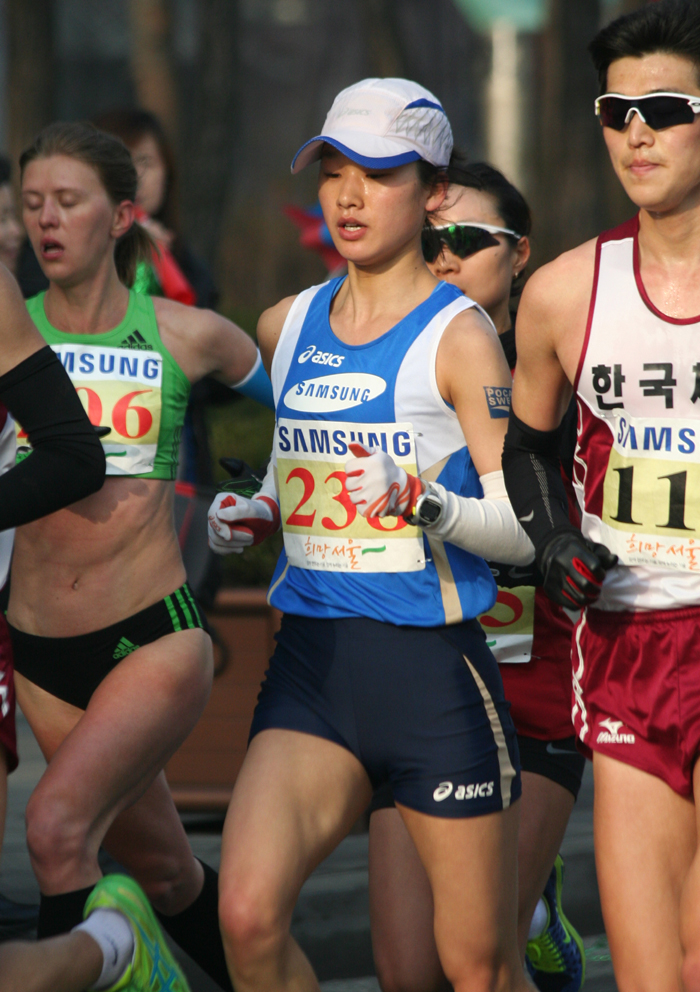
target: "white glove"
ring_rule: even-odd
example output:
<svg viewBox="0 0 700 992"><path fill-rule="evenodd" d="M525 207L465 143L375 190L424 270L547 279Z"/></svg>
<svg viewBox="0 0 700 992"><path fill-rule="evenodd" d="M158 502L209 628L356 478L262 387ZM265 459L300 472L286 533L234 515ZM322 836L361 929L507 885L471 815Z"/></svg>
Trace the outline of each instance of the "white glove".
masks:
<svg viewBox="0 0 700 992"><path fill-rule="evenodd" d="M280 521L279 507L271 497L258 495L252 499L235 494L222 492L216 496L208 512L208 538L210 548L217 554L241 553L245 547L261 543L265 538L279 529Z"/></svg>
<svg viewBox="0 0 700 992"><path fill-rule="evenodd" d="M364 517L402 516L413 511L417 498L425 490L421 480L408 473L394 462L392 458L380 448L368 449L364 445L353 443L348 446L355 457L348 460L345 465L346 481L346 488L351 499Z"/></svg>

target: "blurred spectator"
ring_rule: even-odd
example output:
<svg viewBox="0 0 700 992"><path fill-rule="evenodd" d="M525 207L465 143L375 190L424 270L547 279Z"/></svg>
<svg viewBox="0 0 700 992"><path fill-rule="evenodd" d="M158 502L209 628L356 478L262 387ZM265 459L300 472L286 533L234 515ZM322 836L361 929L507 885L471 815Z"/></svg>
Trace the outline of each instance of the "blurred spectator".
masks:
<svg viewBox="0 0 700 992"><path fill-rule="evenodd" d="M14 193L11 183L12 166L10 160L0 155L0 260L16 276L25 299L47 289L48 283L37 261L29 240L25 237L17 215Z"/></svg>
<svg viewBox="0 0 700 992"><path fill-rule="evenodd" d="M163 295L199 306L214 309L218 301L218 295L211 272L205 262L191 251L184 241L179 230L178 185L173 149L158 119L146 110L116 109L97 116L93 121L98 127L119 137L130 150L139 178L137 205L144 213L139 219L156 241L165 257L169 252L193 292L194 298L185 300L182 284L166 282L156 259L153 272L138 274L143 284L135 287L151 295ZM175 278L171 269L170 278Z"/></svg>
<svg viewBox="0 0 700 992"><path fill-rule="evenodd" d="M151 266L140 264L134 288L149 295L164 296L195 306L215 309L219 296L208 266L188 248L180 232L179 221L177 171L172 147L158 119L148 111L135 109L115 109L95 117L92 122L98 127L120 138L131 152L138 176L137 206L140 210L139 222L150 232L158 247ZM230 389L207 377L193 386L188 413L184 425L178 478L193 483L212 485L213 477L205 413L206 404L217 402L228 402L234 397Z"/></svg>
<svg viewBox="0 0 700 992"><path fill-rule="evenodd" d="M12 273L16 275L17 265L23 232L17 217L13 191L10 183L11 175L11 165L9 160L3 156L0 156L0 260Z"/></svg>

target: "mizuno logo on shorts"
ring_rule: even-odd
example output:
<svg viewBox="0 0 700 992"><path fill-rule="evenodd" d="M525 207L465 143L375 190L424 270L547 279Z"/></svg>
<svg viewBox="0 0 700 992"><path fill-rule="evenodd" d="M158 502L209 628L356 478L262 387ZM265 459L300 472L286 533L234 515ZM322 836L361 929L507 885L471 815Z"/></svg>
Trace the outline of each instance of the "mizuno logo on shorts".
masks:
<svg viewBox="0 0 700 992"><path fill-rule="evenodd" d="M467 800L492 796L494 789L494 781L486 782L480 784L458 785L455 790L452 782L441 782L433 793L433 798L435 802L440 802L450 797L454 793L454 800Z"/></svg>
<svg viewBox="0 0 700 992"><path fill-rule="evenodd" d="M614 720L610 717L599 721L599 726L606 729L600 730L597 737L597 743L618 744L635 744L635 735L631 733L620 733L620 729L623 725L623 721Z"/></svg>
<svg viewBox="0 0 700 992"><path fill-rule="evenodd" d="M336 368L340 367L346 356L323 352L318 351L315 345L311 345L298 356L298 363L304 363L310 359L313 363L330 366Z"/></svg>

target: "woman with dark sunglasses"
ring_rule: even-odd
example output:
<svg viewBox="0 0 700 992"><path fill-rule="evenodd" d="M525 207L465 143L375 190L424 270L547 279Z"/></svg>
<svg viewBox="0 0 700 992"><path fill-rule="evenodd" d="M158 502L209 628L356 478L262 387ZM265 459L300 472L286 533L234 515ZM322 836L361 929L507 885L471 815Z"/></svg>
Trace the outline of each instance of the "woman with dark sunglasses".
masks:
<svg viewBox="0 0 700 992"><path fill-rule="evenodd" d="M285 300L262 315L257 333L271 371L276 404L275 465L258 497L248 500L221 493L210 510L210 543L222 553L239 550L283 525L285 546L268 595L285 614L253 720L249 749L234 791L223 837L220 898L221 924L234 986L239 992L311 992L318 987L310 965L288 931L295 902L304 880L350 829L380 783L390 780L399 810L431 878L437 947L445 973L455 989L531 989L517 952L517 823L520 787L512 724L504 702L498 668L476 619L497 592L483 555L498 545L511 561L530 562L517 522L500 495L497 467L511 378L492 325L481 309L427 269L420 249L424 220L444 199L452 136L444 111L432 93L404 79L369 79L338 94L321 134L302 147L293 164L294 172L320 157L319 198L335 246L348 262L348 275Z"/></svg>
<svg viewBox="0 0 700 992"><path fill-rule="evenodd" d="M580 938L560 910L561 862L557 855L582 778L584 758L576 753L571 719L570 618L538 589L535 568L489 563L500 589L496 607L481 617L489 645L496 656L518 735L523 785L519 846L519 944L536 984L546 961L545 984L554 976L563 992L577 992L584 978L584 960ZM530 254L531 215L527 204L518 190L497 170L484 162L470 165L453 155L448 171L450 186L444 203L422 235L423 252L432 272L480 303L493 321L512 371L516 362L513 298L518 292ZM430 992L446 985L432 935L432 901L427 877L394 804L390 787L381 787L373 797L370 824L370 899L375 960L381 987L402 992Z"/></svg>

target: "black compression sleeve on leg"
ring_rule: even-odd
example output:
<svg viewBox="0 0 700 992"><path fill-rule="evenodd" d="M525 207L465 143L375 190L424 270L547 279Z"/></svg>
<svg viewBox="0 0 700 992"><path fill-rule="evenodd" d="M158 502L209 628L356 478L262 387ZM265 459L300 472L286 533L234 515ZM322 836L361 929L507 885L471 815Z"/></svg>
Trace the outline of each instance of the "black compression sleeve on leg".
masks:
<svg viewBox="0 0 700 992"><path fill-rule="evenodd" d="M197 899L184 910L176 915L168 916L160 913L156 914L162 927L183 950L226 992L234 992L227 969L218 918L218 873L208 865L198 859L204 871L204 885Z"/></svg>
<svg viewBox="0 0 700 992"><path fill-rule="evenodd" d="M83 921L83 912L85 904L94 887L88 887L52 896L41 894L37 935L39 939L47 938L67 933Z"/></svg>
<svg viewBox="0 0 700 992"><path fill-rule="evenodd" d="M31 454L0 478L0 530L18 526L53 512L93 493L103 485L105 470L105 455L99 439L87 417L72 382L52 349L47 346L29 357L0 378L0 398L15 419L26 431L33 450Z"/></svg>
<svg viewBox="0 0 700 992"><path fill-rule="evenodd" d="M559 453L560 429L545 432L534 429L521 421L511 409L502 460L505 483L509 498L517 516L537 551L552 537L553 532L562 530L579 531L570 522L568 512L568 502L561 475Z"/></svg>

